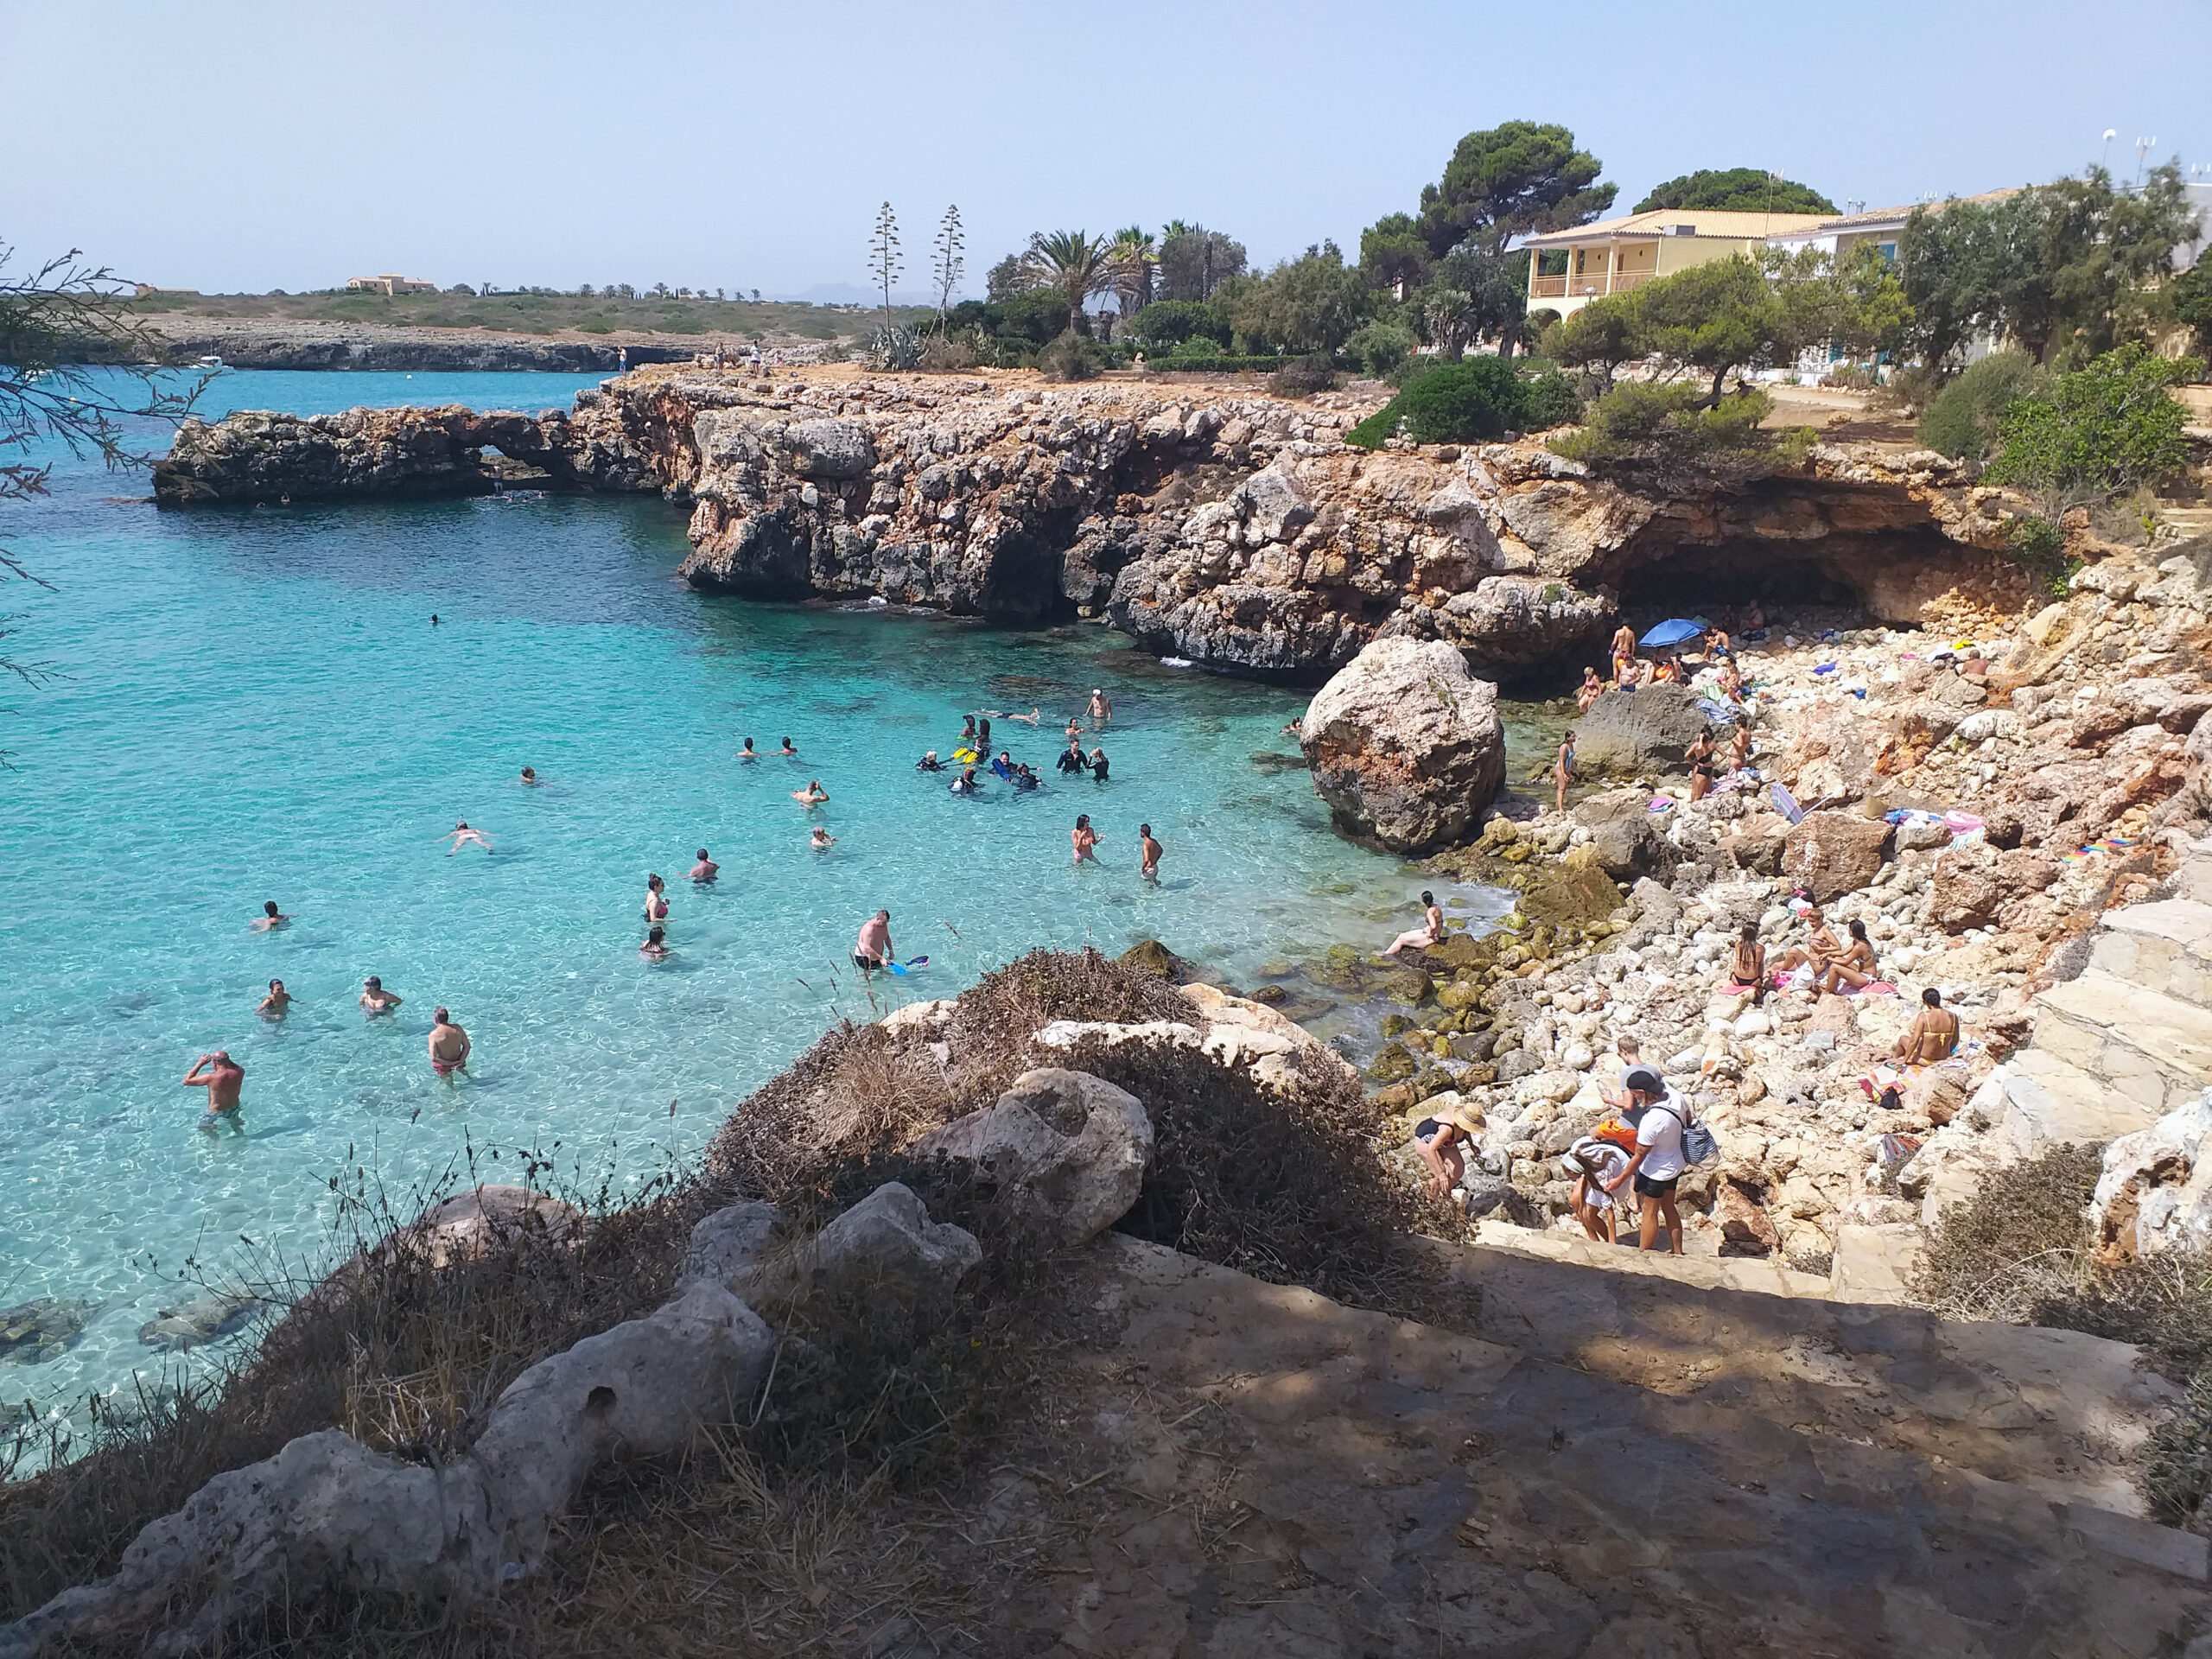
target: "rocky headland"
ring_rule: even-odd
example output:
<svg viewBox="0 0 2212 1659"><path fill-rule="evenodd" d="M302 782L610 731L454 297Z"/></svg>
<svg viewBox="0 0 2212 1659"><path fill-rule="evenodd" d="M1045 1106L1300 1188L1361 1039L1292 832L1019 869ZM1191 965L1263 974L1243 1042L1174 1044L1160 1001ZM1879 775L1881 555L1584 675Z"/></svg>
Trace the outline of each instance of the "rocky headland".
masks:
<svg viewBox="0 0 2212 1659"><path fill-rule="evenodd" d="M1383 399L1385 388L1288 399L1224 387L1116 383L1053 389L1026 375L877 376L828 369L757 381L734 371L651 369L615 379L510 440L559 486L657 490L692 511L684 578L699 588L782 599L873 597L1014 623L1100 617L1156 652L1224 670L1317 681L1382 636L1442 640L1461 649L1476 675L1506 678L1580 659L1627 603L1694 606L1713 586L1758 579L1780 596L1853 604L1878 621L1917 625L1960 593L2027 599L2027 575L2004 557L2007 504L1941 455L1817 445L1802 465L1738 486L1678 493L1601 480L1534 442L1358 449L1342 435ZM451 410L360 411L305 420L255 413L185 426L156 476L156 498L171 505L440 491L492 487L493 470Z"/></svg>

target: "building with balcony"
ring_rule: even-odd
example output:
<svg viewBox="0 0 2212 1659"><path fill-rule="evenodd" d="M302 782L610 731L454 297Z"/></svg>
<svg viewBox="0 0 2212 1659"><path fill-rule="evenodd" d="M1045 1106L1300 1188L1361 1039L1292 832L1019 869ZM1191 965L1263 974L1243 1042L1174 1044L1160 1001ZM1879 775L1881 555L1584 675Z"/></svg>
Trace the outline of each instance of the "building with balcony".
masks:
<svg viewBox="0 0 2212 1659"><path fill-rule="evenodd" d="M401 295L437 292L435 283L392 274L383 274L372 276L359 276L348 279L346 286L348 292L372 292L391 296Z"/></svg>
<svg viewBox="0 0 2212 1659"><path fill-rule="evenodd" d="M1834 216L1675 208L1654 210L1522 238L1530 252L1529 310L1548 309L1565 316L1600 296L1628 292L1654 279L1701 264L1739 255L1756 255L1770 242L1813 232L1834 221Z"/></svg>

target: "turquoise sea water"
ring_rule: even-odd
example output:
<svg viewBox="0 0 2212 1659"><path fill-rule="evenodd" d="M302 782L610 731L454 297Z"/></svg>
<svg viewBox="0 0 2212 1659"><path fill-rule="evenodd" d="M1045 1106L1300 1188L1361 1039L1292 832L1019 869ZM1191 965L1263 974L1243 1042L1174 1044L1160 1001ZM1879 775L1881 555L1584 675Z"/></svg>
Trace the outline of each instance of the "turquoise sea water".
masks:
<svg viewBox="0 0 2212 1659"><path fill-rule="evenodd" d="M6 699L0 829L0 1306L49 1295L101 1304L82 1340L58 1359L0 1370L0 1400L63 1401L172 1365L137 1342L138 1325L193 1289L179 1275L254 1274L271 1251L312 1262L325 1247L334 1173L365 1166L399 1192L436 1180L464 1147L561 1147L561 1161L632 1182L694 1154L747 1093L810 1043L832 1017L871 1013L846 959L861 918L887 906L899 954L931 959L911 979L877 982L875 1004L953 993L986 969L1039 944L1118 950L1151 935L1246 983L1270 961L1404 926L1418 879L1334 836L1302 770L1254 758L1295 754L1279 730L1306 694L1167 669L1096 626L1022 634L883 611L765 607L691 594L671 575L684 550L682 513L652 499L556 498L161 514L138 478L65 463L51 499L4 509L0 536L57 588L9 591L22 631L9 645L65 677ZM208 407L326 411L359 403L544 408L589 381L565 377L226 373ZM964 710L1039 707L1039 728L995 721L995 741L1045 772L1042 791L963 801L911 767L927 747L949 756ZM194 1057L221 1046L246 1065L243 1137L196 1133L201 1091L178 1086ZM1094 684L1110 693L1112 782L1062 781L1049 765ZM450 1086L430 1075L424 1035L441 1001L476 1039L470 1077ZM646 873L669 879L671 961L639 958ZM367 973L407 999L396 1019L366 1022L354 1001ZM1158 887L1137 880L1135 835L1146 820L1168 849ZM1086 811L1103 835L1097 867L1071 867L1068 830ZM271 976L298 999L281 1024L252 1012ZM495 842L448 857L440 836L464 817ZM791 735L801 760L733 759L745 734L764 753ZM711 890L683 879L701 845L722 865ZM249 931L268 898L295 918L276 933ZM818 778L831 799L809 812L790 793ZM817 822L837 838L827 854L806 845Z"/></svg>

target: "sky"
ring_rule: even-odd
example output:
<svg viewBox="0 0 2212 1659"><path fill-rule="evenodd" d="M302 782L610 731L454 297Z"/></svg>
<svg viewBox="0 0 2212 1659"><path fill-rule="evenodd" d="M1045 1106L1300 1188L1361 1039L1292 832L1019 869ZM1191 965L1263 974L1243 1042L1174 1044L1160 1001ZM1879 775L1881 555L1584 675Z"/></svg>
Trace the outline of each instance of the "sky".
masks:
<svg viewBox="0 0 2212 1659"><path fill-rule="evenodd" d="M2212 163L2212 0L2140 0L2120 13L2051 0L1855 0L1848 6L1598 0L1549 10L1491 3L1152 3L1077 8L1044 0L776 4L376 0L372 3L0 0L0 59L11 107L0 181L0 236L22 260L76 247L130 279L213 292L313 289L378 271L501 286L627 283L789 294L867 283L866 244L880 202L893 203L904 243L906 291L922 290L936 222L956 202L968 230L967 292L1033 231L1198 220L1237 237L1262 266L1329 237L1356 255L1359 230L1383 213L1411 208L1464 133L1514 118L1566 124L1604 162L1624 210L1656 181L1701 167L1763 166L1871 207L2045 180L2098 161L2132 178L2138 137L2157 137L2152 158Z"/></svg>

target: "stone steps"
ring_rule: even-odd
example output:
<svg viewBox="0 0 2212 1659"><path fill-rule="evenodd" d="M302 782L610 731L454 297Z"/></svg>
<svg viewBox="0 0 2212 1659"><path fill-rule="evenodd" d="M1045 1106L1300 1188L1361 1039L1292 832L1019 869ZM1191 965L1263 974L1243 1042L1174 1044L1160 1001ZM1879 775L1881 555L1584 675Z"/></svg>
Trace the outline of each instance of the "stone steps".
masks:
<svg viewBox="0 0 2212 1659"><path fill-rule="evenodd" d="M2195 1098L2212 1078L2212 1010L2142 985L2093 970L2038 996L2035 1046L2100 1079L2158 1116Z"/></svg>
<svg viewBox="0 0 2212 1659"><path fill-rule="evenodd" d="M2091 971L2127 982L2199 1007L2212 1007L2212 904L2192 899L2177 898L2126 907L2109 913L2101 928L2089 965Z"/></svg>
<svg viewBox="0 0 2212 1659"><path fill-rule="evenodd" d="M2031 1158L2057 1145L2101 1143L2147 1127L2157 1120L2158 1111L2100 1077L2064 1059L2051 1049L2037 1047L2018 1052L2005 1064L2005 1107L1998 1130L2005 1159Z"/></svg>

